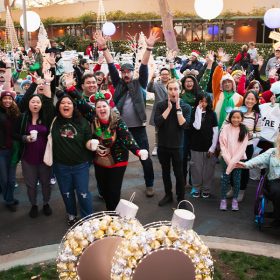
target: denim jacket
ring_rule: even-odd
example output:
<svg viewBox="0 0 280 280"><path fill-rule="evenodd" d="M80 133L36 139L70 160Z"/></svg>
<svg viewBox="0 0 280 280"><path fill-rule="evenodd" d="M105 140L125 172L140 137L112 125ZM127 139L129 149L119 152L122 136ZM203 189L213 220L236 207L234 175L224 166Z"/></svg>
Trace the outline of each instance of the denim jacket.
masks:
<svg viewBox="0 0 280 280"><path fill-rule="evenodd" d="M280 159L276 157L276 148L271 148L264 153L259 155L256 157L246 162L245 164L247 168L267 168L269 169L268 176L268 180L272 180L279 179L280 177Z"/></svg>

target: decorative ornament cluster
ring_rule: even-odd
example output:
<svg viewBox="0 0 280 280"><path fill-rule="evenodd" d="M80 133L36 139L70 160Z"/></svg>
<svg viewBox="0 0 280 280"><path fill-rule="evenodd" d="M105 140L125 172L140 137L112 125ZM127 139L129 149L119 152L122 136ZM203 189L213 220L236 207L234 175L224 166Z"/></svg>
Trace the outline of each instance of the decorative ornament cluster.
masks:
<svg viewBox="0 0 280 280"><path fill-rule="evenodd" d="M63 238L59 250L57 261L57 268L59 275L59 279L64 280L76 280L80 279L77 272L77 267L79 263L79 259L85 249L91 244L97 240L111 236L116 236L124 238L124 240L129 239L138 232L144 231L144 229L137 219L128 219L122 218L114 212L99 212L101 213L94 214L81 221L70 229Z"/></svg>
<svg viewBox="0 0 280 280"><path fill-rule="evenodd" d="M133 279L133 274L136 267L142 260L155 251L165 249L173 249L181 251L189 257L194 264L196 276L195 277L196 280L211 280L214 272L213 261L209 250L197 234L197 233L192 230L183 230L176 227L172 227L170 222L159 222L148 225L146 231L142 232L139 232L129 240L124 240L118 249L113 260L111 275L111 280L129 280Z"/></svg>

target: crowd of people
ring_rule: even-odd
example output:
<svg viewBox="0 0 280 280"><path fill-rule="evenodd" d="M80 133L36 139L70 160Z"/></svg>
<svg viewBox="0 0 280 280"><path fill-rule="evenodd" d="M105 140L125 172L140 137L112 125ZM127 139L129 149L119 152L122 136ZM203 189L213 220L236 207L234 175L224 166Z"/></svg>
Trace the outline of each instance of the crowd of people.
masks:
<svg viewBox="0 0 280 280"><path fill-rule="evenodd" d="M165 195L157 204L163 206L173 201L171 165L176 179L176 198L178 203L185 199L186 185L192 186L191 197L206 199L210 197L216 167L219 157L222 170L220 186L221 193L220 210L228 210L227 199L232 197L231 210L238 211L249 180L249 169L259 167L268 169L268 181L267 188L274 207L273 226L280 227L280 80L280 48L276 48L273 57L267 62L265 71L266 79L261 73L264 62L253 42L243 46L230 66L228 56L223 49L209 51L203 60L198 50L193 50L187 60L181 61L180 69L175 68L175 62L180 60L174 50L167 54L166 65L153 74L149 80L149 59L159 35L153 31L146 39L146 45L137 74L134 63L117 64L107 46L107 38L100 32L95 33L95 42L88 46L85 54L97 61L93 68L91 60L81 57L73 60L73 71L67 72L63 66L62 54L65 50L64 44L59 45L51 40L51 46L45 50L35 48L15 50L13 64L4 49L0 54L0 187L7 210L16 211L19 203L14 196L17 164L21 161L22 172L30 205L29 217L36 218L38 214L37 187L41 185L43 197L43 213L47 216L52 215L50 182L57 182L65 205L68 225L72 225L78 220L77 201L82 218L94 212L92 196L89 190L89 169L93 164L99 195L104 199L107 210L115 210L121 196L121 188L129 157L129 151L139 157L143 169L147 198L154 195L154 174L152 156L157 156L161 167ZM154 94L154 103L149 124L155 127L155 145L150 156L146 127L147 123L146 105L147 91ZM105 59L108 69L108 74L100 70ZM261 149L261 155L252 158L257 146Z"/></svg>

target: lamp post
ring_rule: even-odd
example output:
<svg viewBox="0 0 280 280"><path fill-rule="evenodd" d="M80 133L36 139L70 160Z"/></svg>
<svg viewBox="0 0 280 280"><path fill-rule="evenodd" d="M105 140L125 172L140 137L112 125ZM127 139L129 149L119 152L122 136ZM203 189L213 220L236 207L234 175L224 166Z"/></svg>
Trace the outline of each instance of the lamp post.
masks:
<svg viewBox="0 0 280 280"><path fill-rule="evenodd" d="M27 29L27 23L26 8L26 0L22 0L23 16L23 21L24 29L23 27L24 33L24 40L25 50L29 48L28 32Z"/></svg>

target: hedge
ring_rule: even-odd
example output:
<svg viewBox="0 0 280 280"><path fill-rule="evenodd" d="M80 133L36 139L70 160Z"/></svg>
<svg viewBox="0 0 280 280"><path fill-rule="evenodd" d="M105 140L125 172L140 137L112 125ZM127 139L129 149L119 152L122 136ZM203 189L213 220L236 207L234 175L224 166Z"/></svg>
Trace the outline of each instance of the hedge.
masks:
<svg viewBox="0 0 280 280"><path fill-rule="evenodd" d="M206 44L201 42L178 42L178 46L180 50L180 55L188 55L194 50L198 50L202 55L206 54L208 50L212 50L216 51L220 47L224 48L225 52L229 54L234 58L240 50L243 43L237 43L215 42L207 42ZM57 39L58 42L63 41L68 49L74 49L80 52L84 52L86 48L90 41L76 36L66 35ZM271 44L257 44L258 52L267 60L273 51ZM115 52L125 53L130 51L128 46L127 41L112 41ZM153 51L154 56L165 56L166 52L166 47L165 42L157 42ZM4 40L0 40L0 45L2 48L6 46Z"/></svg>

